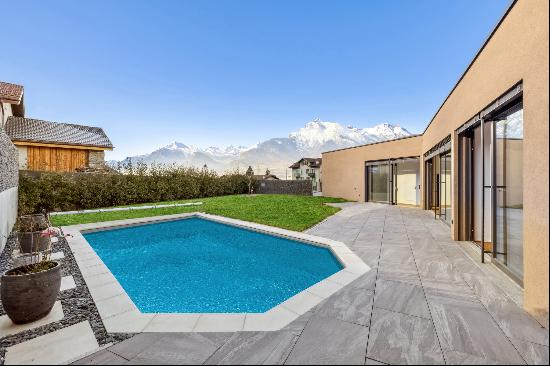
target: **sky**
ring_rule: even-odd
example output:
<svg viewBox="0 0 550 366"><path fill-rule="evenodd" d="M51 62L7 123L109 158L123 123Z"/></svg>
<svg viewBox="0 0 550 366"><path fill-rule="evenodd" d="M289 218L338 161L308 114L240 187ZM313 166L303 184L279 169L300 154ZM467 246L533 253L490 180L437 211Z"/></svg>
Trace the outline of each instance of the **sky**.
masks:
<svg viewBox="0 0 550 366"><path fill-rule="evenodd" d="M417 134L423 130L503 14L511 0L479 0L293 1L282 0L112 1L16 1L9 4L10 16L1 18L4 34L0 63L0 80L25 85L26 117L99 126L105 129L116 149L106 155L108 160L149 152L176 140L201 147L236 145L248 146L273 137L284 137L314 118L359 127L370 127L380 123L398 124Z"/></svg>

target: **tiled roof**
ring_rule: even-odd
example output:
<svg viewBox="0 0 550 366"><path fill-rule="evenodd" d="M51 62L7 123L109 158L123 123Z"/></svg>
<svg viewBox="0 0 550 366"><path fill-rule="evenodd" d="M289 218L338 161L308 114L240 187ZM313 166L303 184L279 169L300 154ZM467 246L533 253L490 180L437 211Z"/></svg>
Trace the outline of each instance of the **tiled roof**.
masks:
<svg viewBox="0 0 550 366"><path fill-rule="evenodd" d="M299 168L302 161L304 161L306 166L307 165L310 167L315 168L320 167L322 163L322 158L302 158L297 162L293 163L289 168L295 169Z"/></svg>
<svg viewBox="0 0 550 366"><path fill-rule="evenodd" d="M5 128L7 135L14 141L24 141L40 143L44 143L68 145L77 145L110 148L114 146L101 128L72 124L53 122L27 118L10 116L7 121Z"/></svg>
<svg viewBox="0 0 550 366"><path fill-rule="evenodd" d="M23 94L23 86L15 84L0 81L0 100L10 103L15 104L20 104Z"/></svg>

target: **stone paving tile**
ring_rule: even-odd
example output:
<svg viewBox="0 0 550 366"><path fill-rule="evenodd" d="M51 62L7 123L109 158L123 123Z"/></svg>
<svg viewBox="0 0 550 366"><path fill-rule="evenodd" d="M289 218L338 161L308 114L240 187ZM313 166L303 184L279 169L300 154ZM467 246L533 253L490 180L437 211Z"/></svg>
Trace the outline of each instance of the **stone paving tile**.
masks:
<svg viewBox="0 0 550 366"><path fill-rule="evenodd" d="M394 242L398 242L403 241L408 243L409 239L406 233L405 233L383 232L383 238L382 236L383 241Z"/></svg>
<svg viewBox="0 0 550 366"><path fill-rule="evenodd" d="M300 337L285 364L309 364L313 365L326 364L341 364L345 365L360 364L364 364L365 360L365 352L367 341L369 328L335 319L317 316L313 316Z"/></svg>
<svg viewBox="0 0 550 366"><path fill-rule="evenodd" d="M465 283L461 275L448 260L443 260L439 261L433 260L424 261L421 260L417 261L418 271L421 278L440 282L461 284Z"/></svg>
<svg viewBox="0 0 550 366"><path fill-rule="evenodd" d="M233 364L237 365L250 364L283 364L288 357L298 338L301 332L296 332L288 330L271 332L237 332L207 360L205 364Z"/></svg>
<svg viewBox="0 0 550 366"><path fill-rule="evenodd" d="M415 316L430 319L430 315L427 302L422 287L402 282L389 281L381 279L378 279L376 286L376 293L374 301L374 306L380 308Z"/></svg>
<svg viewBox="0 0 550 366"><path fill-rule="evenodd" d="M376 308L374 308L370 332L367 352L367 356L386 363L395 364L440 364L444 363L443 357L432 322L430 320Z"/></svg>
<svg viewBox="0 0 550 366"><path fill-rule="evenodd" d="M15 324L9 319L8 315L4 315L0 316L0 334L4 337L33 329L40 327L62 320L64 317L64 313L62 307L61 301L56 301L53 306L51 312L46 316L36 321L30 323L24 324Z"/></svg>
<svg viewBox="0 0 550 366"><path fill-rule="evenodd" d="M410 283L416 285L420 285L420 278L414 264L398 264L382 262L379 264L378 277L380 279Z"/></svg>
<svg viewBox="0 0 550 366"><path fill-rule="evenodd" d="M369 237L368 239L361 239L358 237L351 245L351 247L355 248L360 247L380 247L382 243L381 237L379 238L373 238Z"/></svg>
<svg viewBox="0 0 550 366"><path fill-rule="evenodd" d="M450 351L444 351L445 361L446 359L446 364L453 365L508 365L508 363L500 361L480 357L462 352L454 351L448 350Z"/></svg>
<svg viewBox="0 0 550 366"><path fill-rule="evenodd" d="M374 292L361 287L361 282L349 285L321 303L315 309L315 314L319 316L330 317L361 325L368 326L370 321L374 296Z"/></svg>
<svg viewBox="0 0 550 366"><path fill-rule="evenodd" d="M7 348L5 360L5 365L16 364L24 364L28 365L33 364L41 365L48 364L61 364L69 362L81 355L96 351L99 347L89 322L85 321L32 339Z"/></svg>
<svg viewBox="0 0 550 366"><path fill-rule="evenodd" d="M428 296L428 302L441 345L445 351L452 350L492 360L514 364L522 364L523 360L509 340L495 322L491 316L481 304L457 298L457 296L452 297L440 295Z"/></svg>
<svg viewBox="0 0 550 366"><path fill-rule="evenodd" d="M147 362L156 363L160 362L166 364L194 364L203 363L220 347L230 338L231 334L205 333L172 333L166 334L156 341L143 349L134 357L130 359L130 363L138 363L142 364Z"/></svg>
<svg viewBox="0 0 550 366"><path fill-rule="evenodd" d="M366 358L365 365L385 365L387 364L370 358Z"/></svg>
<svg viewBox="0 0 550 366"><path fill-rule="evenodd" d="M508 337L514 337L526 341L548 346L549 342L549 337L548 330L544 328L530 315L520 308L511 300L506 295L499 287L487 280L482 272L478 272L478 274L465 274L464 277L482 303L500 326Z"/></svg>
<svg viewBox="0 0 550 366"><path fill-rule="evenodd" d="M369 267L374 268L372 267L377 267L379 262L380 248L374 247L356 247L358 248L353 248L353 250L357 256L361 258Z"/></svg>
<svg viewBox="0 0 550 366"><path fill-rule="evenodd" d="M125 364L128 360L125 359L107 350L103 350L96 353L77 361L72 364L75 365L92 365L96 364L107 365L118 365Z"/></svg>
<svg viewBox="0 0 550 366"><path fill-rule="evenodd" d="M527 363L535 365L548 365L550 360L549 359L549 348L550 347L530 342L523 341L512 338L511 341Z"/></svg>
<svg viewBox="0 0 550 366"><path fill-rule="evenodd" d="M408 245L404 246L392 245L390 246L386 246L382 247L380 254L380 261L382 262L400 264L414 264L414 258Z"/></svg>
<svg viewBox="0 0 550 366"><path fill-rule="evenodd" d="M134 358L141 352L146 348L151 346L163 337L166 333L140 333L128 339L116 344L107 349L111 352L128 360Z"/></svg>

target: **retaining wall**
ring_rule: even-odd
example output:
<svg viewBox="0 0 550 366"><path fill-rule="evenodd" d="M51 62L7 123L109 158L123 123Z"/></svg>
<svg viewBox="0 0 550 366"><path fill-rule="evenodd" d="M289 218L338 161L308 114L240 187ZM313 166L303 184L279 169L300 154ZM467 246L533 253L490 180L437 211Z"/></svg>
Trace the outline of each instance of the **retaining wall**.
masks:
<svg viewBox="0 0 550 366"><path fill-rule="evenodd" d="M17 150L9 138L0 127L0 252L2 251L15 222L17 216L18 202L18 155Z"/></svg>

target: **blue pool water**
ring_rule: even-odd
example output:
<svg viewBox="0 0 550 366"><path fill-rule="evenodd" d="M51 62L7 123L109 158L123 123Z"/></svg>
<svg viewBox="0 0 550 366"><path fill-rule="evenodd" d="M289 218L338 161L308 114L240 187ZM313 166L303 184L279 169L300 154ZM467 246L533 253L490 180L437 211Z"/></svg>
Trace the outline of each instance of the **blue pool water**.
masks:
<svg viewBox="0 0 550 366"><path fill-rule="evenodd" d="M83 235L127 292L140 311L146 313L240 313L244 312L257 313L266 311L305 289L342 269L341 265L329 250L300 242L198 218L180 220L88 233Z"/></svg>

